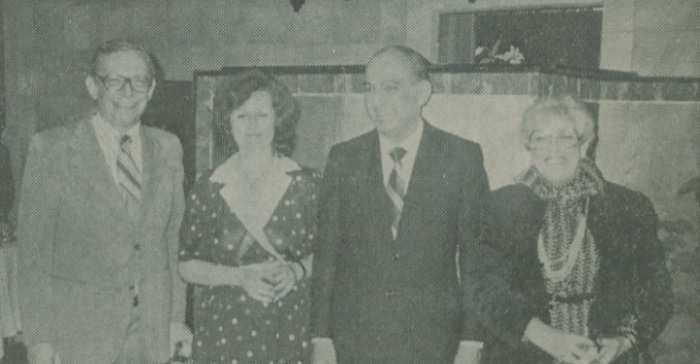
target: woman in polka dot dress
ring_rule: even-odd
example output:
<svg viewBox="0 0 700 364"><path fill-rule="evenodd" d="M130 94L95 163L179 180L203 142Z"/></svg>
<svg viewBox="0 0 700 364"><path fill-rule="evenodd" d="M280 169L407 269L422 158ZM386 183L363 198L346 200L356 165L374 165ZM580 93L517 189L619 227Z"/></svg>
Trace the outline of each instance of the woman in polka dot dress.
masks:
<svg viewBox="0 0 700 364"><path fill-rule="evenodd" d="M308 363L311 344L309 336L309 279L312 269L311 247L316 231L316 204L317 188L320 177L315 171L301 167L289 158L294 148L296 125L300 115L297 102L283 85L270 76L258 71L250 71L224 82L215 97L215 119L228 140L231 157L213 170L203 174L193 188L182 226L182 236L179 256L181 276L187 281L196 285L192 358L197 364L292 363Z"/></svg>

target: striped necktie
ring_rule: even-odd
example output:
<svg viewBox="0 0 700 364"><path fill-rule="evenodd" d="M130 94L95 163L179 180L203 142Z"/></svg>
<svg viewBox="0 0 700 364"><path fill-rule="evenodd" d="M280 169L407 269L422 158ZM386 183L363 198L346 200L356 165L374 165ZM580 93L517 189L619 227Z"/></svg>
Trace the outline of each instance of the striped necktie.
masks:
<svg viewBox="0 0 700 364"><path fill-rule="evenodd" d="M403 202L406 192L406 183L403 178L399 175L398 170L402 170L402 163L401 161L407 152L404 148L399 147L395 148L389 153L393 161L393 168L390 174L387 187L386 188L388 194L393 203L393 216L391 228L394 239L396 239L399 224L403 207Z"/></svg>
<svg viewBox="0 0 700 364"><path fill-rule="evenodd" d="M131 136L125 135L119 141L120 148L116 162L118 181L123 190L136 201L141 201L141 195L142 175L136 164L130 152L132 141Z"/></svg>

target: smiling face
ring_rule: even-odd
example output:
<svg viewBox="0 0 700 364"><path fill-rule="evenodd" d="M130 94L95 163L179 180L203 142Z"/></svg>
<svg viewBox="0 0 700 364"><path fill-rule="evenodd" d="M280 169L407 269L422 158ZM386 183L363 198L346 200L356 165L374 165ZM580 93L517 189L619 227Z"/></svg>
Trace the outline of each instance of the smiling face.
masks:
<svg viewBox="0 0 700 364"><path fill-rule="evenodd" d="M153 92L155 84L149 72L148 64L138 52L129 50L109 54L101 56L97 69L97 75L91 75L86 80L86 86L92 98L96 100L99 112L103 118L118 130L126 131L138 123ZM120 88L108 87L110 82L103 81L115 79L129 79ZM135 91L133 85L134 81L150 83L150 88L144 91Z"/></svg>
<svg viewBox="0 0 700 364"><path fill-rule="evenodd" d="M527 146L531 154L531 158L534 165L541 174L553 184L560 184L568 182L574 178L581 158L585 157L585 153L587 149L587 143L581 143L573 123L558 117L549 117L541 122L538 128L531 133Z"/></svg>
<svg viewBox="0 0 700 364"><path fill-rule="evenodd" d="M400 141L409 135L417 127L421 117L421 110L423 106L429 99L431 90L429 82L425 80L417 80L410 68L409 62L400 54L393 52L389 52L378 55L367 65L366 76L365 105L370 118L381 134L388 138Z"/></svg>
<svg viewBox="0 0 700 364"><path fill-rule="evenodd" d="M265 152L270 153L272 150L272 143L274 135L276 116L273 107L271 94L267 91L260 90L252 93L248 100L239 107L233 110L230 115L231 129L235 140L238 147L241 152Z"/></svg>

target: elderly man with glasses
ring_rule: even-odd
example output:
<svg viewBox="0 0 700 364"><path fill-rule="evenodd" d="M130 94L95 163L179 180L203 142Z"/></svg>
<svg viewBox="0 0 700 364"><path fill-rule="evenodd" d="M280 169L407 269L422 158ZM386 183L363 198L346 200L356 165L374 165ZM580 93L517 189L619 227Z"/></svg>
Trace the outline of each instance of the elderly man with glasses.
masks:
<svg viewBox="0 0 700 364"><path fill-rule="evenodd" d="M19 206L18 239L20 254L20 310L31 363L62 363L76 364L113 363L163 364L173 354L173 343L187 338L188 332L184 324L185 288L176 271L178 235L184 207L182 153L178 139L169 133L141 125L140 118L155 88L154 67L151 57L141 46L124 40L111 40L98 47L93 57L85 86L97 105L89 116L74 124L43 131L34 137L30 146L23 179Z"/></svg>

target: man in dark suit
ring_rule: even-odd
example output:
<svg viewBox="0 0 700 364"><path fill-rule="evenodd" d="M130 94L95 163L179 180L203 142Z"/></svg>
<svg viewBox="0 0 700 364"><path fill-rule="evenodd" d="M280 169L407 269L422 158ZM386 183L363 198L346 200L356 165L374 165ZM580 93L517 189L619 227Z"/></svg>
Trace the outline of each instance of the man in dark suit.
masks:
<svg viewBox="0 0 700 364"><path fill-rule="evenodd" d="M173 342L188 338L184 321L184 285L177 273L178 232L184 210L182 153L180 144L176 137L164 131L140 125L140 118L154 90L154 67L149 54L140 46L127 41L116 40L103 43L95 53L85 86L97 104L88 116L76 123L44 131L35 136L31 143L23 177L18 220L20 314L32 364L62 363L71 364L116 363L121 364L161 364L169 360Z"/></svg>
<svg viewBox="0 0 700 364"><path fill-rule="evenodd" d="M347 363L472 363L479 347L472 307L473 248L480 236L484 200L488 191L488 182L479 145L435 128L421 118L421 110L431 96L426 59L414 50L393 45L377 53L367 65L365 102L367 111L376 129L332 148L327 164L319 202L320 229L318 244L314 254L314 275L312 301L313 359L314 364Z"/></svg>

